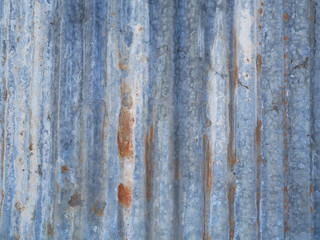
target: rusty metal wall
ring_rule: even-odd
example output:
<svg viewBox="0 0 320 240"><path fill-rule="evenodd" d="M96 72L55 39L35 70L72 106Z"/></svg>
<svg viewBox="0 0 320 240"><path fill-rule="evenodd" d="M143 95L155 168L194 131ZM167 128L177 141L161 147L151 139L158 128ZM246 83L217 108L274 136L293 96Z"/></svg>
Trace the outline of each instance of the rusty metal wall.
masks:
<svg viewBox="0 0 320 240"><path fill-rule="evenodd" d="M58 0L0 0L0 7L0 199L0 239L120 239L137 240L141 239L240 240L262 239L266 240L285 239L307 240L320 239L320 24L320 0Z"/></svg>

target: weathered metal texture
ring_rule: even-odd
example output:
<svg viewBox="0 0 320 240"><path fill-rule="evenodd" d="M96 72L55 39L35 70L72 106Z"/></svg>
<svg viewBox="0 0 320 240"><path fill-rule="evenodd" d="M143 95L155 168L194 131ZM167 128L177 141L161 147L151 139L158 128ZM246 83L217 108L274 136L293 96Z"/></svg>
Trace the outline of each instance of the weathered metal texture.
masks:
<svg viewBox="0 0 320 240"><path fill-rule="evenodd" d="M320 80L320 2L316 0L237 0L1 0L0 5L0 161L0 239L229 239L295 239L299 240L320 239Z"/></svg>

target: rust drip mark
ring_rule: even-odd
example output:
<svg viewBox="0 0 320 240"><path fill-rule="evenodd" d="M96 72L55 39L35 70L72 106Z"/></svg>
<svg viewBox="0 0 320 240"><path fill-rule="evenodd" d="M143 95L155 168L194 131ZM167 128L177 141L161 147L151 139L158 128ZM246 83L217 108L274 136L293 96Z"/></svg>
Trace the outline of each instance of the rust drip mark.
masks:
<svg viewBox="0 0 320 240"><path fill-rule="evenodd" d="M118 187L118 201L122 206L126 208L130 207L132 199L132 192L130 187L126 186L122 183L120 183Z"/></svg>
<svg viewBox="0 0 320 240"><path fill-rule="evenodd" d="M233 85L233 91L235 91L238 81L239 76L238 63L238 56L237 39L237 35L235 30L234 29L233 38L233 45L234 49L233 50L234 54L233 61L234 74Z"/></svg>
<svg viewBox="0 0 320 240"><path fill-rule="evenodd" d="M145 137L145 165L146 185L146 197L147 201L150 201L152 197L152 181L153 167L152 163L153 159L152 158L153 138L154 132L153 125L151 125L150 130L150 137L149 135L149 131L147 131L147 133Z"/></svg>
<svg viewBox="0 0 320 240"><path fill-rule="evenodd" d="M228 161L228 165L231 171L233 171L236 163L236 157L234 152L231 148L231 143L227 144L230 146L228 146L227 155ZM230 139L230 136L229 137Z"/></svg>
<svg viewBox="0 0 320 240"><path fill-rule="evenodd" d="M234 238L235 225L234 214L234 204L235 198L236 188L235 184L231 184L228 189L228 214L229 232L229 240L233 240Z"/></svg>
<svg viewBox="0 0 320 240"><path fill-rule="evenodd" d="M4 91L4 101L7 101L8 97L8 92L6 88Z"/></svg>
<svg viewBox="0 0 320 240"><path fill-rule="evenodd" d="M29 147L29 151L33 151L33 145L32 140L30 140Z"/></svg>
<svg viewBox="0 0 320 240"><path fill-rule="evenodd" d="M256 66L258 74L261 74L262 66L262 58L261 54L257 54L256 61Z"/></svg>
<svg viewBox="0 0 320 240"><path fill-rule="evenodd" d="M69 170L67 166L66 165L62 165L61 168L61 173L65 173Z"/></svg>
<svg viewBox="0 0 320 240"><path fill-rule="evenodd" d="M309 195L312 195L313 193L313 184L311 183L309 187Z"/></svg>
<svg viewBox="0 0 320 240"><path fill-rule="evenodd" d="M93 210L96 215L100 217L104 214L104 211L106 206L106 202L104 201L96 200L94 206L93 205Z"/></svg>
<svg viewBox="0 0 320 240"><path fill-rule="evenodd" d="M204 197L203 218L203 240L207 240L210 239L209 233L208 230L208 220L210 216L210 203L212 188L213 181L212 180L212 151L208 136L204 133L202 140L204 155L204 172L203 187Z"/></svg>
<svg viewBox="0 0 320 240"><path fill-rule="evenodd" d="M212 189L212 152L209 140L207 136L207 135L204 134L203 137L203 145L205 160L205 191L209 193L211 193Z"/></svg>
<svg viewBox="0 0 320 240"><path fill-rule="evenodd" d="M118 148L118 153L120 158L132 158L134 154L133 142L133 132L134 116L132 112L133 105L133 101L131 93L131 88L126 84L122 84L121 87L121 106L119 115L118 126L117 138Z"/></svg>
<svg viewBox="0 0 320 240"><path fill-rule="evenodd" d="M283 21L286 22L288 21L288 14L285 12L284 11L283 17Z"/></svg>

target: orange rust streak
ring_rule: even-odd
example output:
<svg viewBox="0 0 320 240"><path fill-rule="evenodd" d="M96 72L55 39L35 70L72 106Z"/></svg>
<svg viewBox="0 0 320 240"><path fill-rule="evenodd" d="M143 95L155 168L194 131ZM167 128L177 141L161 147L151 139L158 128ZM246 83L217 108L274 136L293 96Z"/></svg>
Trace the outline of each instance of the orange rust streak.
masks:
<svg viewBox="0 0 320 240"><path fill-rule="evenodd" d="M284 22L287 22L288 20L288 14L286 12L283 14L283 18Z"/></svg>
<svg viewBox="0 0 320 240"><path fill-rule="evenodd" d="M132 112L131 111L133 106L133 102L131 94L131 90L130 87L125 84L122 84L121 89L121 106L119 116L119 123L117 135L118 151L119 157L122 158L128 157L127 158L133 157L134 153L133 145L132 141L133 137L133 130L134 116Z"/></svg>
<svg viewBox="0 0 320 240"><path fill-rule="evenodd" d="M120 183L118 187L118 200L121 205L126 208L130 207L132 199L132 192L130 188L131 187L126 186L122 183Z"/></svg>

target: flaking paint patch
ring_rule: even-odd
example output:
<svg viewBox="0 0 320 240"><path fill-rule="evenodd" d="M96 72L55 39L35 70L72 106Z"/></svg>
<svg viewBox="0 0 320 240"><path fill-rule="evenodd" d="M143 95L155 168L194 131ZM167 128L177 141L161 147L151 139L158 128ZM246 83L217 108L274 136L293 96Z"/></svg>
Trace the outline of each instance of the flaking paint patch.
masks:
<svg viewBox="0 0 320 240"><path fill-rule="evenodd" d="M120 183L118 187L118 200L121 205L126 208L129 208L131 204L132 198L132 193L131 188L127 186L122 183Z"/></svg>

